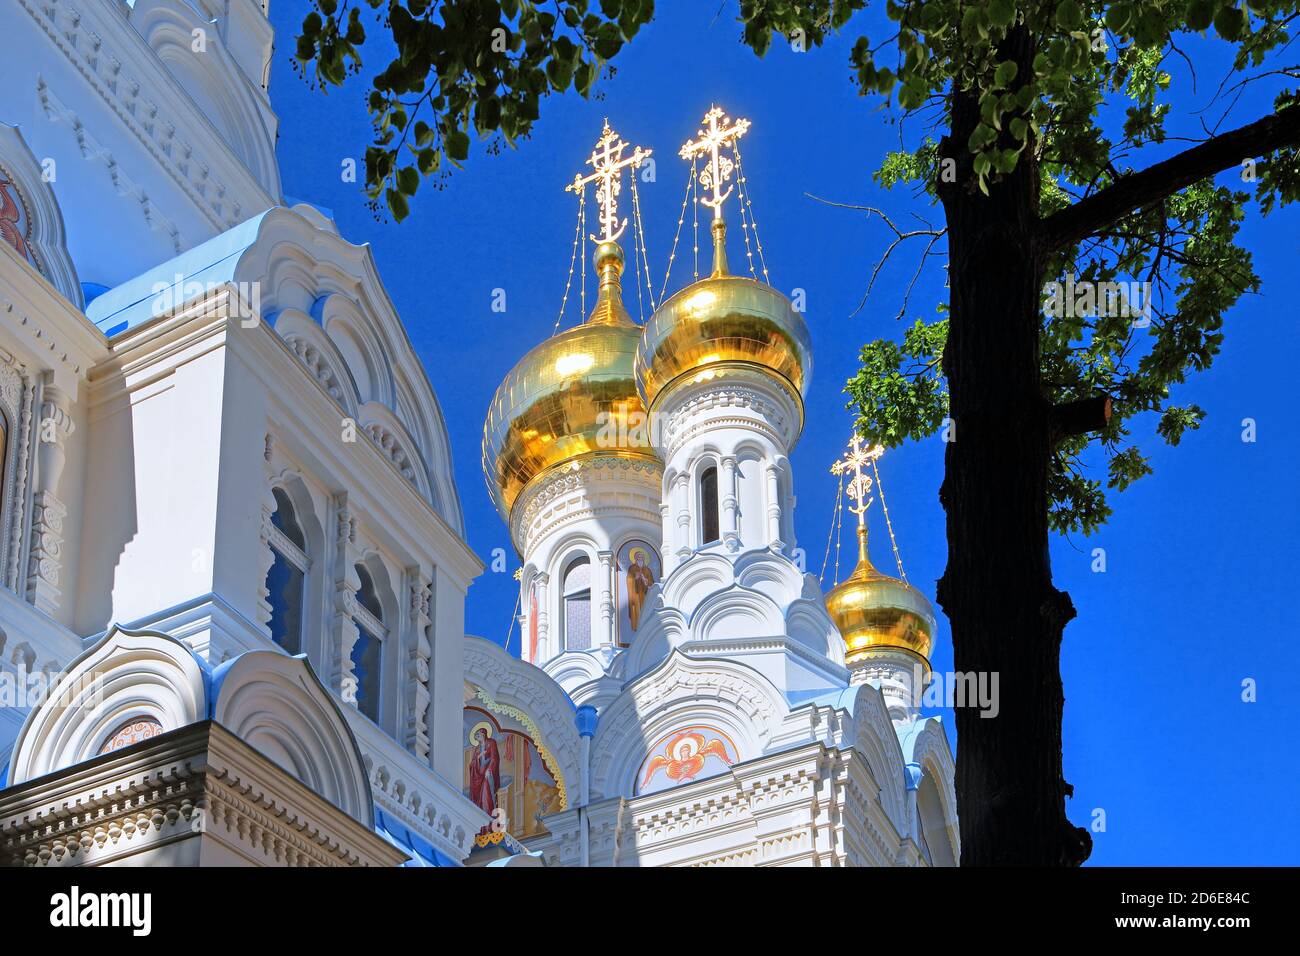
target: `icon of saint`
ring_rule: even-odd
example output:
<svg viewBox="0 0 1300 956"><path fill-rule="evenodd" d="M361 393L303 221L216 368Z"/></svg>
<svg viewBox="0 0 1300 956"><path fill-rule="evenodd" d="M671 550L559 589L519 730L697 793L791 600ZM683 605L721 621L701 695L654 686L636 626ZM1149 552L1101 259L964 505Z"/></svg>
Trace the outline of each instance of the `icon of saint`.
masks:
<svg viewBox="0 0 1300 956"><path fill-rule="evenodd" d="M479 724L472 730L471 737L474 746L470 760L469 774L470 780L470 799L481 809L491 817L497 807L497 794L501 784L499 747L485 724ZM489 827L485 826L481 833L487 832Z"/></svg>
<svg viewBox="0 0 1300 956"><path fill-rule="evenodd" d="M644 549L634 548L631 553L632 560L628 567L626 578L630 624L633 631L637 631L644 601L649 589L654 583L654 573L647 561L647 554Z"/></svg>

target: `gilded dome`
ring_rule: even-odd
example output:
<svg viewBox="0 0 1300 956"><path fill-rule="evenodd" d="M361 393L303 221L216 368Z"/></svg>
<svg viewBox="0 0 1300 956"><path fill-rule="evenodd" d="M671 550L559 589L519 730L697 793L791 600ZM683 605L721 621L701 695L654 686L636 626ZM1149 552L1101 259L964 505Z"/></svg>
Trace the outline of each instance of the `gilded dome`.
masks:
<svg viewBox="0 0 1300 956"><path fill-rule="evenodd" d="M759 367L778 375L801 405L813 370L811 341L805 321L784 295L765 283L750 278L732 275L727 272L725 249L725 225L720 218L713 223L715 267L711 276L688 285L660 305L646 326L636 360L637 381L646 406L650 408L669 385L685 376L724 372L729 367L742 366Z"/></svg>
<svg viewBox="0 0 1300 956"><path fill-rule="evenodd" d="M600 243L595 256L600 285L596 305L587 321L541 342L520 360L496 390L484 428L482 465L490 494L505 519L522 491L541 475L580 458L596 454L656 460L652 447L627 447L625 442L609 447L607 437L612 432L621 439L646 433L631 416L645 413L635 384L634 361L642 329L633 323L621 301L620 280L623 255L617 243Z"/></svg>
<svg viewBox="0 0 1300 956"><path fill-rule="evenodd" d="M859 561L852 575L826 594L825 605L846 643L846 663L850 665L866 656L869 651L882 648L904 649L928 660L933 644L935 629L935 616L930 603L920 591L901 580L881 573L870 563L866 548L866 528L859 529Z"/></svg>

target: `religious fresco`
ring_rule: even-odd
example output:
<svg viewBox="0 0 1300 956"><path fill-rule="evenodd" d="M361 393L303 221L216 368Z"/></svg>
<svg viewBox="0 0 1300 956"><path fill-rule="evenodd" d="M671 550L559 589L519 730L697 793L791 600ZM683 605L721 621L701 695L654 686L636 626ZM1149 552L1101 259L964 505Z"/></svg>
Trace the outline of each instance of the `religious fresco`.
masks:
<svg viewBox="0 0 1300 956"><path fill-rule="evenodd" d="M28 243L31 229L30 217L25 201L16 184L4 168L0 166L0 239L13 248L25 259L36 267L37 263Z"/></svg>
<svg viewBox="0 0 1300 956"><path fill-rule="evenodd" d="M654 548L644 541L634 540L624 543L619 549L616 560L616 583L618 598L618 641L621 646L630 646L649 609L647 602L647 593L651 586L660 580L662 571L660 559Z"/></svg>
<svg viewBox="0 0 1300 956"><path fill-rule="evenodd" d="M636 792L638 796L659 792L693 780L711 777L723 772L738 761L738 751L734 743L726 733L710 726L695 725L667 734L653 745L637 773Z"/></svg>
<svg viewBox="0 0 1300 956"><path fill-rule="evenodd" d="M563 782L553 772L544 748L538 745L535 732L524 725L523 721L504 712L510 708L499 708L500 713L492 713L475 688L467 687L467 697L475 702L466 704L463 713L464 793L481 809L494 819L475 836L477 848L500 843L506 834L521 842L549 833L539 818L565 808L566 800Z"/></svg>

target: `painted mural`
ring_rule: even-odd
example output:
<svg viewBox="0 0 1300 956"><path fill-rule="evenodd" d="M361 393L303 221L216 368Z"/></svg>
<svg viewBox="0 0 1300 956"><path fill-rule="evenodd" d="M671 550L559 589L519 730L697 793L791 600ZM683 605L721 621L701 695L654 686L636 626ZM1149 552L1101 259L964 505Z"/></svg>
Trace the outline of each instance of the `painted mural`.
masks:
<svg viewBox="0 0 1300 956"><path fill-rule="evenodd" d="M704 779L721 773L738 761L738 750L728 735L713 727L698 725L678 730L664 736L650 748L648 756L637 773L636 795L645 795L659 792L696 779Z"/></svg>
<svg viewBox="0 0 1300 956"><path fill-rule="evenodd" d="M642 621L649 610L647 596L649 589L660 580L662 571L659 557L654 548L644 541L635 540L624 543L617 553L616 581L618 596L619 622L619 646L627 646L631 644Z"/></svg>
<svg viewBox="0 0 1300 956"><path fill-rule="evenodd" d="M541 821L541 817L565 808L564 784L556 778L534 736L520 721L504 713L492 713L471 687L467 689L467 696L476 702L466 704L463 713L464 793L494 820L476 835L476 846L484 847L501 842L505 833L522 842L548 832Z"/></svg>
<svg viewBox="0 0 1300 956"><path fill-rule="evenodd" d="M0 239L13 248L24 258L39 268L29 244L31 227L30 218L25 201L12 177L0 166Z"/></svg>

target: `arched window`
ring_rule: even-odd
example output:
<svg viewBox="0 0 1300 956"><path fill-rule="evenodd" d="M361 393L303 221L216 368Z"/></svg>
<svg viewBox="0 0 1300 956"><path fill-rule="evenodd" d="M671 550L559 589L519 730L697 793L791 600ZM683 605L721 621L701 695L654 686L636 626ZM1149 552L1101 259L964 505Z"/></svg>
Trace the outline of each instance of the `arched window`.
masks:
<svg viewBox="0 0 1300 956"><path fill-rule="evenodd" d="M358 638L352 649L351 658L356 685L356 703L359 710L374 721L379 722L382 652L386 631L383 621L383 610L377 594L373 577L364 565L358 564L354 566L361 583L356 594L355 610L353 620L358 629Z"/></svg>
<svg viewBox="0 0 1300 956"><path fill-rule="evenodd" d="M564 571L563 586L564 634L566 650L583 650L591 647L591 561L586 555L574 558Z"/></svg>
<svg viewBox="0 0 1300 956"><path fill-rule="evenodd" d="M275 488L273 492L277 507L271 517L272 531L270 537L273 560L267 576L268 601L271 607L270 632L273 640L291 654L300 654L303 649L304 605L306 576L309 564L306 552L306 539L289 496L283 489Z"/></svg>
<svg viewBox="0 0 1300 956"><path fill-rule="evenodd" d="M155 718L145 716L131 718L117 727L106 737L97 754L103 755L135 744L159 735L163 733L163 727Z"/></svg>
<svg viewBox="0 0 1300 956"><path fill-rule="evenodd" d="M699 493L702 535L701 544L708 544L719 540L719 512L717 467L712 465L701 471L699 479Z"/></svg>

